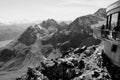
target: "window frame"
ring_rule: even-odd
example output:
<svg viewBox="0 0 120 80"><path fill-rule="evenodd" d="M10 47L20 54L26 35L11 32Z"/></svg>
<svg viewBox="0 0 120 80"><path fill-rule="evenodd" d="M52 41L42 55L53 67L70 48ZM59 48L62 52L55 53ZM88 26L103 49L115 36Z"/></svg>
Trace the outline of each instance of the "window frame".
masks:
<svg viewBox="0 0 120 80"><path fill-rule="evenodd" d="M111 14L107 16L107 29L112 30L111 21L112 19L112 15L118 13L117 24L117 26L120 26L119 22L120 24L120 11L118 12L116 12ZM108 20L109 18L110 16L110 20Z"/></svg>
<svg viewBox="0 0 120 80"><path fill-rule="evenodd" d="M111 21L111 14L107 16L107 28L105 29L112 30L110 29L111 27L111 23L110 25ZM109 19L110 19L110 20L109 21Z"/></svg>
<svg viewBox="0 0 120 80"><path fill-rule="evenodd" d="M119 13L118 16L118 23L117 24L119 28L120 26L120 11L117 13Z"/></svg>

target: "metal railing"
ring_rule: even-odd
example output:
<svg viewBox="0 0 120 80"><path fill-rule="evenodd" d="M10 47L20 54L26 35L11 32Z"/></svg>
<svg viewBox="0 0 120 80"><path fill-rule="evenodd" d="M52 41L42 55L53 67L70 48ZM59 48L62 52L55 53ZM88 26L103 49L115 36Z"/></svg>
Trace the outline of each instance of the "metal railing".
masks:
<svg viewBox="0 0 120 80"><path fill-rule="evenodd" d="M102 29L97 28L93 29L93 35L94 37L99 39L104 38L114 40L120 41L120 31L114 31L106 29Z"/></svg>

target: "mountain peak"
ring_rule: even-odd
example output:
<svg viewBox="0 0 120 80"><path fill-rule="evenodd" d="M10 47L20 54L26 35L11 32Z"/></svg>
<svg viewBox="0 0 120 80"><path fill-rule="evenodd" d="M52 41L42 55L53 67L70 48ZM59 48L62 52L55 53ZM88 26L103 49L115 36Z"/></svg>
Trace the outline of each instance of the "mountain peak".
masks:
<svg viewBox="0 0 120 80"><path fill-rule="evenodd" d="M73 28L77 27L81 27L82 29L82 27L86 29L87 28L91 26L92 25L96 24L100 21L104 21L105 20L107 16L106 13L106 9L105 8L101 8L99 9L93 14L91 14L83 16L76 18L70 25L70 29L72 26L72 31L73 29ZM77 30L78 30L78 29L77 28Z"/></svg>
<svg viewBox="0 0 120 80"><path fill-rule="evenodd" d="M37 24L32 26L31 26L26 29L26 30L18 39L20 42L28 46L35 43L36 40L40 37L41 37L45 36L47 32L46 29L45 29L39 25Z"/></svg>
<svg viewBox="0 0 120 80"><path fill-rule="evenodd" d="M106 12L106 8L101 8L97 10L94 14L96 16L106 18L107 16Z"/></svg>
<svg viewBox="0 0 120 80"><path fill-rule="evenodd" d="M42 22L41 25L42 27L46 28L53 27L57 27L58 25L58 23L53 19L49 19L47 20Z"/></svg>

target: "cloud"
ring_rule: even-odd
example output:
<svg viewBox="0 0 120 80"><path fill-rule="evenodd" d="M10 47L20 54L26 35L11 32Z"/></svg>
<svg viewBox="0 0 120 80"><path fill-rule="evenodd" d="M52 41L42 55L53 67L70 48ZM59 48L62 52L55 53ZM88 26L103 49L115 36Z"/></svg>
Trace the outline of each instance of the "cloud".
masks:
<svg viewBox="0 0 120 80"><path fill-rule="evenodd" d="M61 3L58 3L57 6L62 6L75 7L93 7L94 8L95 7L100 8L104 7L104 8L111 4L112 3L118 0L62 0Z"/></svg>
<svg viewBox="0 0 120 80"><path fill-rule="evenodd" d="M83 4L84 3L85 5L85 1L82 1L82 2L78 0L62 0L62 2L57 4L58 5L62 6L63 5L76 4Z"/></svg>
<svg viewBox="0 0 120 80"><path fill-rule="evenodd" d="M117 0L0 0L0 21L1 21L5 20L3 21L20 20L24 19L33 20L37 20L35 19L40 20L38 19L43 20L49 18L53 18L59 20L73 20L77 17L85 15L94 13L96 11L100 8L106 7L112 3L116 1Z"/></svg>

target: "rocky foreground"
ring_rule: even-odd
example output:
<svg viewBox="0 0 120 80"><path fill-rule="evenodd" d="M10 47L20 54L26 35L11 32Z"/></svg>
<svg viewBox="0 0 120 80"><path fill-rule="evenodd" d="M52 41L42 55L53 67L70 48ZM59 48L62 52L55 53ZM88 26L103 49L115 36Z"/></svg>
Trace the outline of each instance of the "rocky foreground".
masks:
<svg viewBox="0 0 120 80"><path fill-rule="evenodd" d="M115 73L115 69L117 69L117 67L111 63L109 59L104 55L100 49L100 47L95 46L89 47L85 47L85 46L81 48L72 49L67 51L67 52L60 56L54 59L48 60L44 60L46 61L41 62L40 66L39 66L35 68L30 68L29 66L27 73L25 74L21 77L16 79L17 80L119 80L119 74L117 73ZM114 70L113 68L114 66Z"/></svg>

